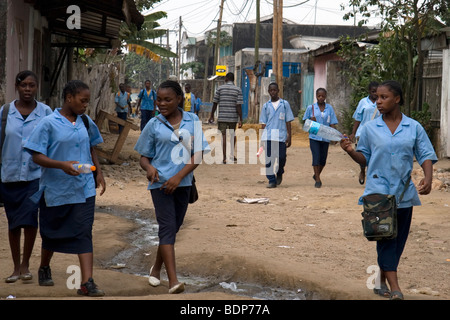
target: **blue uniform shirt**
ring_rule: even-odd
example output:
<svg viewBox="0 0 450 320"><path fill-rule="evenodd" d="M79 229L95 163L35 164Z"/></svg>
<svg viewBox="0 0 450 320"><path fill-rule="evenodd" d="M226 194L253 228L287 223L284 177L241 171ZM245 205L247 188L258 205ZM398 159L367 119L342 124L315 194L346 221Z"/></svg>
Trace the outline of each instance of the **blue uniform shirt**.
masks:
<svg viewBox="0 0 450 320"><path fill-rule="evenodd" d="M374 120L369 122L362 128L360 137L357 147L357 151L362 152L366 159L367 163L367 178L366 185L363 196L374 193L389 194L396 195L397 202L412 171L414 156L420 165L426 160L430 160L434 163L437 162L437 157L430 141L423 127L416 121L402 114L402 120L393 135L382 118L384 117L379 117ZM397 206L400 208L415 206L421 204L414 182L410 181L401 203ZM361 197L358 204L362 204Z"/></svg>
<svg viewBox="0 0 450 320"><path fill-rule="evenodd" d="M156 99L156 93L152 88L148 94L146 89L142 89L139 94L137 98L141 99L140 109L143 110L154 110L154 106Z"/></svg>
<svg viewBox="0 0 450 320"><path fill-rule="evenodd" d="M159 181L152 184L149 182L148 189L155 189L159 188L169 179L179 172L190 160L193 153L201 151L209 151L210 149L202 130L201 126L201 122L197 116L190 112L184 112L180 126L179 133L183 138L183 142L191 146L191 152L188 152L174 133L156 118L152 118L147 124L143 130L134 148L140 155L150 158L152 166L157 169L159 177ZM180 187L192 185L192 172L183 178L179 185ZM158 115L162 120L170 126L169 122L165 119L163 115Z"/></svg>
<svg viewBox="0 0 450 320"><path fill-rule="evenodd" d="M120 91L116 94L115 99L115 103L117 103L122 107L127 106L124 108L123 109L117 106L116 107L115 111L120 113L121 112L128 112L128 104L131 100L130 95L127 91L123 92Z"/></svg>
<svg viewBox="0 0 450 320"><path fill-rule="evenodd" d="M260 116L259 122L266 125L261 138L262 141L275 140L273 141L285 142L287 139L287 131L286 122L290 122L294 120L294 118L289 102L280 98L278 107L275 109L271 101L270 100L263 105Z"/></svg>
<svg viewBox="0 0 450 320"><path fill-rule="evenodd" d="M355 134L356 137L359 137L360 135L361 130L365 123L374 119L380 116L380 114L378 110L377 109L376 102L372 102L369 97L370 96L364 97L366 98L361 99L353 115L354 120L361 122Z"/></svg>
<svg viewBox="0 0 450 320"><path fill-rule="evenodd" d="M15 101L11 101L7 120L4 145L2 151L1 180L4 182L30 181L41 178L41 168L33 162L31 155L27 151L22 148L33 130L42 119L53 112L50 107L38 101L36 107L24 120L22 116L15 106ZM3 114L3 107L0 113ZM1 131L1 122L0 129Z"/></svg>
<svg viewBox="0 0 450 320"><path fill-rule="evenodd" d="M328 126L338 124L338 121L333 108L330 104L326 104L323 112L321 112L319 107L317 103L313 103L315 104L308 106L303 116L303 120L310 119L312 116L312 108L314 108L314 115L316 118L316 122ZM309 138L314 140L328 142L330 141L319 136L313 134L309 134Z"/></svg>
<svg viewBox="0 0 450 320"><path fill-rule="evenodd" d="M91 156L90 147L104 142L95 123L87 116L89 123L89 135L82 119L79 115L73 124L66 118L60 114L58 109L42 120L35 129L26 143L24 147L32 152L41 153L54 160L63 161L79 161L79 163L86 163L93 164ZM66 174L62 169L46 168L42 168L42 174L40 182L40 189L31 199L35 201L39 201L43 191L47 207L78 203L85 203L85 199L96 195L95 184L92 174L81 174L77 176L73 176Z"/></svg>

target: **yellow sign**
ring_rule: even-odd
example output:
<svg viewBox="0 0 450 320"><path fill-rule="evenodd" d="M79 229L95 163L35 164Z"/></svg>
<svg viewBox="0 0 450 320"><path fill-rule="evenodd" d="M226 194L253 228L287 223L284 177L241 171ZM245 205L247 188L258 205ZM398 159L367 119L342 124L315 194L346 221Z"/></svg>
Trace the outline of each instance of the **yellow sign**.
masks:
<svg viewBox="0 0 450 320"><path fill-rule="evenodd" d="M225 76L227 72L227 68L226 66L218 65L216 67L216 75L219 76Z"/></svg>

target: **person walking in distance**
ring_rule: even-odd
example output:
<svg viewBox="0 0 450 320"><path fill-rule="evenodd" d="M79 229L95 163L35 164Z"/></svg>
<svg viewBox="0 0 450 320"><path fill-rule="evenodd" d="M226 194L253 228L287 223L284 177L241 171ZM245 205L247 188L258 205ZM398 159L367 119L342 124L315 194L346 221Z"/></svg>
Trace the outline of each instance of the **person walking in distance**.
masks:
<svg viewBox="0 0 450 320"><path fill-rule="evenodd" d="M319 123L322 125L335 127L338 121L333 108L330 104L326 103L327 93L326 89L322 88L316 89L316 97L317 101L315 104L308 106L303 116L303 120L310 119ZM314 173L313 178L315 181L315 188L321 188L322 184L320 176L326 164L328 154L328 150L330 141L317 135L311 134L310 132L309 137L310 147L312 155L312 164Z"/></svg>
<svg viewBox="0 0 450 320"><path fill-rule="evenodd" d="M136 113L141 115L140 131L142 131L145 126L150 119L155 115L155 111L156 93L151 86L152 84L150 80L145 80L145 88L140 91L138 95L138 100L136 109Z"/></svg>
<svg viewBox="0 0 450 320"><path fill-rule="evenodd" d="M287 149L291 144L291 123L294 119L290 104L286 100L279 98L279 88L277 83L271 83L268 88L271 99L264 104L260 116L260 122L264 130L261 139L264 146L266 157L265 161L267 170L266 174L269 181L267 188L273 188L281 184L287 157ZM275 163L278 163L276 169L275 168Z"/></svg>
<svg viewBox="0 0 450 320"><path fill-rule="evenodd" d="M213 105L209 121L210 123L214 123L214 115L218 106L218 116L217 120L218 124L218 128L222 135L223 163L227 163L227 154L226 150L227 144L227 130L230 134L230 143L231 147L230 154L231 158L235 161L234 152L234 147L236 139L235 133L236 127L241 128L242 126L242 109L243 99L242 90L238 87L234 85L234 74L230 72L225 75L225 85L219 86L215 93L213 100Z"/></svg>
<svg viewBox="0 0 450 320"><path fill-rule="evenodd" d="M352 134L349 136L350 140L357 143L358 142L361 130L365 123L374 119L380 115L376 105L377 96L376 91L377 93L378 82L373 81L369 84L368 88L369 94L368 96L360 100L358 105L353 115L354 123ZM364 166L360 166L359 183L364 185L365 179L365 172L366 168Z"/></svg>

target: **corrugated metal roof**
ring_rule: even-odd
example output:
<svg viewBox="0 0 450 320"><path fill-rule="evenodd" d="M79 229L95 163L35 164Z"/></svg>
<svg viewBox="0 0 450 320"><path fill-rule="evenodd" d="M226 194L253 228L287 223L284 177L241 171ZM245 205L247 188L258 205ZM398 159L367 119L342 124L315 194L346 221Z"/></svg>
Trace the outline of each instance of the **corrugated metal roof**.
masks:
<svg viewBox="0 0 450 320"><path fill-rule="evenodd" d="M34 6L48 20L50 31L54 34L66 36L67 41L60 43L54 43L53 46L76 46L99 47L113 47L118 45L119 31L120 25L122 21L132 22L139 27L143 24L144 18L137 10L133 0L98 0L94 1L80 0L34 0ZM81 27L78 29L72 29L68 28L67 23L68 18L72 15L72 12L67 13L67 8L71 5L75 5L79 7L81 12L80 17Z"/></svg>

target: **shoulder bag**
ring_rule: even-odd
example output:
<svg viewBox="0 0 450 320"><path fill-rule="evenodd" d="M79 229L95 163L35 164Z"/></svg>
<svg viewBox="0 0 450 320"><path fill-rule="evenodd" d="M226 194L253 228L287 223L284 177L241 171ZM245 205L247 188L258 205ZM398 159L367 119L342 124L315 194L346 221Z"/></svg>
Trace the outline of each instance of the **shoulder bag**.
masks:
<svg viewBox="0 0 450 320"><path fill-rule="evenodd" d="M193 203L197 201L198 199L198 191L195 182L195 178L193 174L191 189L190 187L189 203ZM173 132L176 134L173 128L166 123L158 116L156 118L168 128ZM181 137L177 135L178 138L182 145L186 148L187 147L183 144L182 137ZM188 147L187 150L189 150Z"/></svg>
<svg viewBox="0 0 450 320"><path fill-rule="evenodd" d="M397 237L397 203L395 195L377 194L369 194L362 198L363 201L362 224L364 236L370 241L375 241L393 239ZM400 203L406 190L409 185L411 177L409 177L406 183L403 191L399 199L398 203Z"/></svg>

